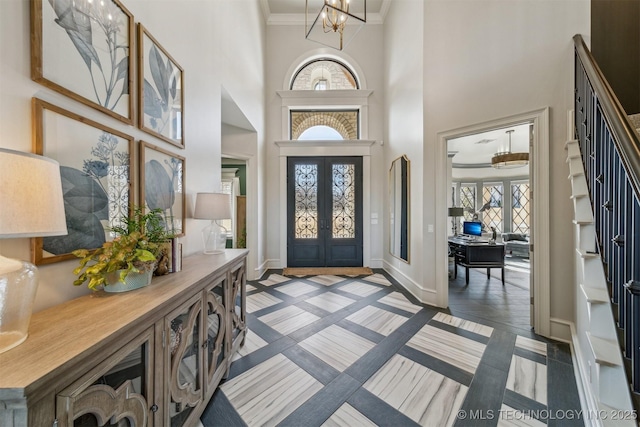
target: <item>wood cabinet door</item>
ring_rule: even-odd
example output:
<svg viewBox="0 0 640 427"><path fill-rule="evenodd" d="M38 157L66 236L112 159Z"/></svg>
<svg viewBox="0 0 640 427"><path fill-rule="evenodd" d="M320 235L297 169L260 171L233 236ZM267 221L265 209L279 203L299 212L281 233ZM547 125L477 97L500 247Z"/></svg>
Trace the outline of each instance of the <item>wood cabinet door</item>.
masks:
<svg viewBox="0 0 640 427"><path fill-rule="evenodd" d="M195 409L203 400L202 345L203 340L201 331L202 313L202 293L199 293L165 317L164 325L165 341L165 388L165 402L166 426L176 426L189 425L197 415Z"/></svg>
<svg viewBox="0 0 640 427"><path fill-rule="evenodd" d="M207 376L207 380L205 386L205 396L211 395L221 380L228 370L228 365L227 360L230 353L230 344L227 338L228 328L227 301L228 295L228 276L224 274L215 279L205 290L205 305L206 321L204 324L205 371Z"/></svg>
<svg viewBox="0 0 640 427"><path fill-rule="evenodd" d="M246 260L230 269L229 286L230 286L228 311L230 316L230 330L231 354L234 354L244 343L247 331L246 316Z"/></svg>
<svg viewBox="0 0 640 427"><path fill-rule="evenodd" d="M118 426L145 427L152 424L151 412L156 410L152 386L154 367L154 340L153 327L148 330L110 356L105 358L93 369L56 395L56 416L59 427L71 427Z"/></svg>

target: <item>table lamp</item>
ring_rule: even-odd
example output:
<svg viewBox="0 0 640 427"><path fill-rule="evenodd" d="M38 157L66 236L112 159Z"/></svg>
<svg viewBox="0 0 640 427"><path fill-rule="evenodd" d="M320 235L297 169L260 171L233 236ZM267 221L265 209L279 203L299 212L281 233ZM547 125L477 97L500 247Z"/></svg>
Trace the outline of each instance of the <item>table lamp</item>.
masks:
<svg viewBox="0 0 640 427"><path fill-rule="evenodd" d="M67 234L65 214L59 164L55 161L38 155L0 148L0 238L17 238L55 236ZM29 324L38 283L38 272L36 267L30 263L4 257L0 255L0 354L26 341Z"/></svg>
<svg viewBox="0 0 640 427"><path fill-rule="evenodd" d="M453 218L452 221L452 226L453 236L457 236L458 218L464 215L464 208L460 207L449 207L448 210L448 216Z"/></svg>
<svg viewBox="0 0 640 427"><path fill-rule="evenodd" d="M194 219L206 219L212 222L202 230L205 254L219 254L223 253L226 246L227 234L227 229L216 221L231 218L231 210L230 197L228 194L216 193L197 193L195 210L194 215Z"/></svg>

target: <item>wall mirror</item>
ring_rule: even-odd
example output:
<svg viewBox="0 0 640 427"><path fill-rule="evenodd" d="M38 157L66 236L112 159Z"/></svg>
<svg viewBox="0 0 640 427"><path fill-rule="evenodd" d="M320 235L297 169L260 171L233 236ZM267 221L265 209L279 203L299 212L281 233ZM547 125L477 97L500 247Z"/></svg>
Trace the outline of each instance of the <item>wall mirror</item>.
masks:
<svg viewBox="0 0 640 427"><path fill-rule="evenodd" d="M392 162L389 174L390 202L390 210L389 214L390 222L390 253L394 256L408 263L409 263L410 205L409 195L410 173L410 163L405 154Z"/></svg>

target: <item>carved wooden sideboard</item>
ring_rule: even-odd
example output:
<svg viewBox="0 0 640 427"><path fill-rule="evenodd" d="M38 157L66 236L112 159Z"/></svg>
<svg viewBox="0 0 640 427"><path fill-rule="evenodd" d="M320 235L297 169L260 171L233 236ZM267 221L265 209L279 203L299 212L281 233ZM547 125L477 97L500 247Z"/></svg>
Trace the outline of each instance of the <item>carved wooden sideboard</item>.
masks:
<svg viewBox="0 0 640 427"><path fill-rule="evenodd" d="M243 344L246 334L246 250L226 250L222 255L195 255L184 258L183 271L155 278L148 287L121 294L99 292L67 302L35 314L32 318L27 339L23 344L0 355L0 426L20 427L25 426L98 426L113 424L125 419L132 426L171 426L192 425L198 419L222 378L227 374L233 353Z"/></svg>

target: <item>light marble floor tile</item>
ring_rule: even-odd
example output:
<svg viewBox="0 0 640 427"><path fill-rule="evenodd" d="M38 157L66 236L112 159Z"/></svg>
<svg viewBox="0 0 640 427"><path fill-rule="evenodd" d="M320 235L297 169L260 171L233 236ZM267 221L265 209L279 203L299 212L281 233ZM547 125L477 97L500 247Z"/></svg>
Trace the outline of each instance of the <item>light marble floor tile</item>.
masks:
<svg viewBox="0 0 640 427"><path fill-rule="evenodd" d="M246 292L250 292L256 290L257 288L251 285L247 284L246 287Z"/></svg>
<svg viewBox="0 0 640 427"><path fill-rule="evenodd" d="M375 283L386 286L390 286L392 284L391 283L384 275L377 273L376 274L370 275L364 278L363 279L363 280Z"/></svg>
<svg viewBox="0 0 640 427"><path fill-rule="evenodd" d="M337 411L333 413L331 417L320 426L322 427L376 427L376 424L362 414L353 407L347 403L344 403Z"/></svg>
<svg viewBox="0 0 640 427"><path fill-rule="evenodd" d="M345 279L345 278L333 275L317 275L319 276L310 277L309 280L314 282L325 286L329 286L342 282L347 279Z"/></svg>
<svg viewBox="0 0 640 427"><path fill-rule="evenodd" d="M503 404L498 417L498 427L545 427L547 424L532 417L525 412L517 410L507 405Z"/></svg>
<svg viewBox="0 0 640 427"><path fill-rule="evenodd" d="M307 299L306 302L316 306L322 309L333 313L334 312L346 307L351 304L355 302L355 300L337 294L332 292L326 292L326 293Z"/></svg>
<svg viewBox="0 0 640 427"><path fill-rule="evenodd" d="M271 358L223 384L220 388L241 417L250 426L275 426L316 393L323 387L321 383L283 355L279 354Z"/></svg>
<svg viewBox="0 0 640 427"><path fill-rule="evenodd" d="M261 338L254 332L249 329L246 336L244 345L240 347L238 351L233 355L232 361L237 360L269 344Z"/></svg>
<svg viewBox="0 0 640 427"><path fill-rule="evenodd" d="M368 306L347 317L346 319L352 322L379 333L386 336L388 335L404 323L407 319L406 317L372 306Z"/></svg>
<svg viewBox="0 0 640 427"><path fill-rule="evenodd" d="M443 330L426 324L422 329L415 334L406 344L417 350L437 358L461 369L474 374L477 367L481 359L486 346L473 340Z"/></svg>
<svg viewBox="0 0 640 427"><path fill-rule="evenodd" d="M423 308L414 304L405 297L402 293L398 292L393 292L377 301L412 313L416 313Z"/></svg>
<svg viewBox="0 0 640 427"><path fill-rule="evenodd" d="M524 337L520 336L517 336L516 341L516 347L535 352L546 357L547 355L547 344L543 342Z"/></svg>
<svg viewBox="0 0 640 427"><path fill-rule="evenodd" d="M395 355L375 374L363 385L366 389L419 424L426 426L450 426L455 422L457 413L467 393L467 387L400 355Z"/></svg>
<svg viewBox="0 0 640 427"><path fill-rule="evenodd" d="M375 293L381 290L381 288L358 281L356 281L341 287L340 290L362 297L365 297Z"/></svg>
<svg viewBox="0 0 640 427"><path fill-rule="evenodd" d="M264 292L250 295L246 296L246 312L250 313L269 307L282 302L282 300Z"/></svg>
<svg viewBox="0 0 640 427"><path fill-rule="evenodd" d="M295 298L314 291L318 291L318 288L303 282L296 281L289 284L283 285L275 289L280 292L282 292L286 294Z"/></svg>
<svg viewBox="0 0 640 427"><path fill-rule="evenodd" d="M259 317L260 320L285 336L320 319L319 317L296 306L290 306Z"/></svg>
<svg viewBox="0 0 640 427"><path fill-rule="evenodd" d="M375 343L368 340L341 327L332 325L300 342L300 346L320 359L341 372L347 368L375 346Z"/></svg>
<svg viewBox="0 0 640 427"><path fill-rule="evenodd" d="M487 337L490 337L493 331L493 328L477 323L452 316L445 313L439 312L432 319L446 324L473 332Z"/></svg>
<svg viewBox="0 0 640 427"><path fill-rule="evenodd" d="M260 281L258 282L261 284L267 286L271 286L288 281L290 278L277 274L270 274L268 278L266 280Z"/></svg>
<svg viewBox="0 0 640 427"><path fill-rule="evenodd" d="M547 366L513 354L506 385L507 389L536 401L545 405L547 404Z"/></svg>

